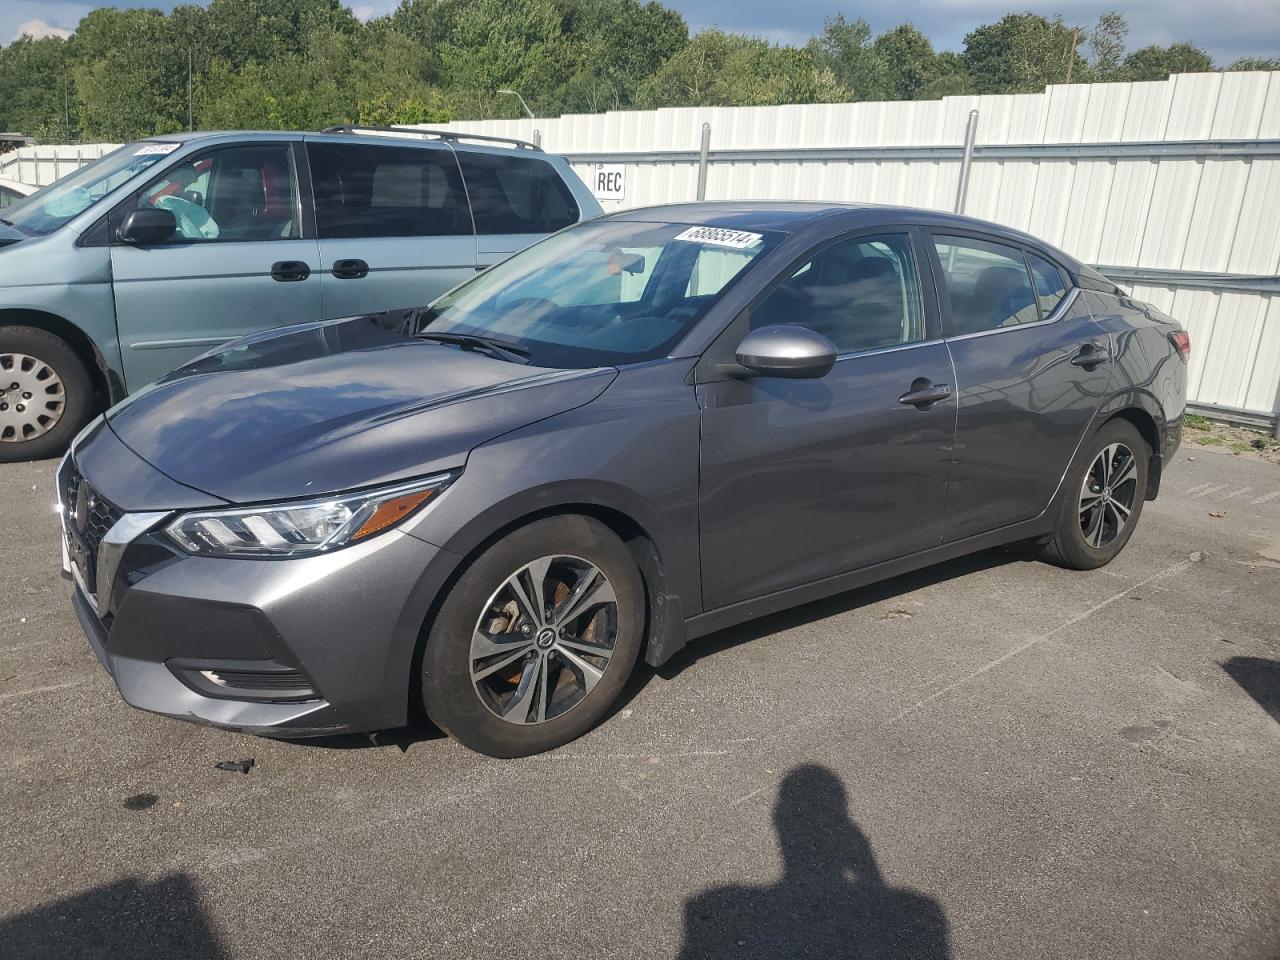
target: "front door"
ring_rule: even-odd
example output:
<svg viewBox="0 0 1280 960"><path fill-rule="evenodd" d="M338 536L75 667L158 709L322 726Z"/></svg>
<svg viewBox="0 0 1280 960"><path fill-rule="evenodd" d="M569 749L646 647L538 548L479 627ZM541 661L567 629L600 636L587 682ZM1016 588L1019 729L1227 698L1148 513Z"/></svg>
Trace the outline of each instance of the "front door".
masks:
<svg viewBox="0 0 1280 960"><path fill-rule="evenodd" d="M256 143L212 150L178 162L113 213L113 226L131 209L153 207L172 211L178 232L164 243L140 247L112 240L111 259L117 323L127 387L131 392L211 347L265 328L320 319L320 283L316 240L303 239L297 181L291 148L288 143Z"/></svg>
<svg viewBox="0 0 1280 960"><path fill-rule="evenodd" d="M946 540L959 540L1037 517L1048 507L1073 453L1106 394L1111 377L1108 336L1070 287L1064 272L1040 254L977 236L935 235L934 240L949 344L956 372L957 404L956 451L948 502Z"/></svg>
<svg viewBox="0 0 1280 960"><path fill-rule="evenodd" d="M423 306L476 273L475 237L465 191L452 147L439 143L399 145L308 140L307 147L313 190L322 274L322 314L328 319Z"/></svg>
<svg viewBox="0 0 1280 960"><path fill-rule="evenodd" d="M795 323L822 333L834 342L840 355L832 371L821 379L732 378L701 384L701 545L704 609L711 610L923 550L940 544L955 414L954 404L946 395L953 378L947 346L937 338L933 306L922 293L916 246L907 232L856 236L822 247L746 313L729 333L736 340L748 330L776 323Z"/></svg>

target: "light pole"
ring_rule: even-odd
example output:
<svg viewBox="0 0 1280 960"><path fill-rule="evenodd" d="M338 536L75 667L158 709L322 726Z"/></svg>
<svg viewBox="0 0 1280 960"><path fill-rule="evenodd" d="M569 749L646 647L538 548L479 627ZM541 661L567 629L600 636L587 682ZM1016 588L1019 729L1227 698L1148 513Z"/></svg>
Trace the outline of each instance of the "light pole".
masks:
<svg viewBox="0 0 1280 960"><path fill-rule="evenodd" d="M501 95L510 95L516 97L520 103L526 115L530 119L534 119L534 114L518 91L510 89L501 89L496 92Z"/></svg>

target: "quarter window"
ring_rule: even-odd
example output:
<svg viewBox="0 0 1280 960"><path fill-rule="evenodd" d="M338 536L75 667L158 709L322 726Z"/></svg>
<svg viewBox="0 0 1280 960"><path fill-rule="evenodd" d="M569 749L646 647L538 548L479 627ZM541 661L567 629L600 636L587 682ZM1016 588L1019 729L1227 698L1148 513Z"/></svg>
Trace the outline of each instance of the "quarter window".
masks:
<svg viewBox="0 0 1280 960"><path fill-rule="evenodd" d="M180 163L138 193L135 208L168 209L174 216L177 228L170 244L206 241L265 241L300 237L297 215L297 188L289 147L283 143L232 148Z"/></svg>
<svg viewBox="0 0 1280 960"><path fill-rule="evenodd" d="M351 238L448 236L470 234L472 230L461 179L452 151L447 148L388 146L315 142L307 146L313 184L318 237L322 239Z"/></svg>
<svg viewBox="0 0 1280 960"><path fill-rule="evenodd" d="M1021 249L975 239L940 236L935 238L935 245L944 275L951 308L953 334L972 333L1035 322L1040 318L1026 263Z"/></svg>
<svg viewBox="0 0 1280 960"><path fill-rule="evenodd" d="M550 164L544 161L523 156L503 156L459 150L458 156L468 191L477 233L482 235L550 233L577 222L579 210L568 187Z"/></svg>
<svg viewBox="0 0 1280 960"><path fill-rule="evenodd" d="M793 322L825 335L842 354L924 340L916 267L908 235L861 237L831 246L794 270L789 277L750 313L750 328Z"/></svg>
<svg viewBox="0 0 1280 960"><path fill-rule="evenodd" d="M1028 253L1028 259L1042 315L1048 317L1067 294L1067 288L1060 270L1047 260L1035 254Z"/></svg>

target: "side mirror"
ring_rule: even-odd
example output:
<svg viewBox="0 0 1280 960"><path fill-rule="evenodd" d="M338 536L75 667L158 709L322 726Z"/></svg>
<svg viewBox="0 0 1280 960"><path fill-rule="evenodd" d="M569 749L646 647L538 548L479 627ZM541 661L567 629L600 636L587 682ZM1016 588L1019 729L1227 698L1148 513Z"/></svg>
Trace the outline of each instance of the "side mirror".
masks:
<svg viewBox="0 0 1280 960"><path fill-rule="evenodd" d="M786 324L764 326L751 332L741 341L736 352L736 359L739 365L752 373L763 376L796 379L824 377L834 366L837 354L836 346L824 336L801 326Z"/></svg>
<svg viewBox="0 0 1280 960"><path fill-rule="evenodd" d="M168 210L156 208L135 209L127 214L117 231L117 239L127 243L141 245L149 245L162 243L174 236L177 231L177 224L174 214Z"/></svg>

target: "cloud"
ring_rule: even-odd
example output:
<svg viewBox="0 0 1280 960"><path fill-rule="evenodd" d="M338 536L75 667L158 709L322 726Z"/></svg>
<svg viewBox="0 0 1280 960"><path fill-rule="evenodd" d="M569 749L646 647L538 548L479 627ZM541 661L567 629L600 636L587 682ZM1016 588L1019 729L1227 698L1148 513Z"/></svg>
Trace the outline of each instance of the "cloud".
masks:
<svg viewBox="0 0 1280 960"><path fill-rule="evenodd" d="M12 38L14 41L24 35L29 36L34 39L39 39L47 37L55 37L68 38L73 34L72 30L56 26L40 19L32 19L20 24Z"/></svg>

